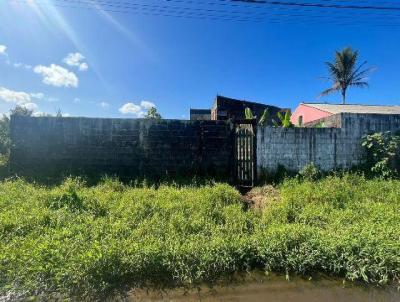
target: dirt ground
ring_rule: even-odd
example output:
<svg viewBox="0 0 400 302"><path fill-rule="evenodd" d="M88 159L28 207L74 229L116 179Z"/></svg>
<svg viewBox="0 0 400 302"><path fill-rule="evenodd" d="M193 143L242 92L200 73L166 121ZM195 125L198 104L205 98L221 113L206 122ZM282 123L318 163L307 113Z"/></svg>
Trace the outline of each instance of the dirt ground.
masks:
<svg viewBox="0 0 400 302"><path fill-rule="evenodd" d="M248 206L250 208L257 210L262 210L269 204L274 202L278 202L280 201L280 197L279 190L274 187L271 185L267 185L260 187L256 187L254 188L243 196L243 200Z"/></svg>

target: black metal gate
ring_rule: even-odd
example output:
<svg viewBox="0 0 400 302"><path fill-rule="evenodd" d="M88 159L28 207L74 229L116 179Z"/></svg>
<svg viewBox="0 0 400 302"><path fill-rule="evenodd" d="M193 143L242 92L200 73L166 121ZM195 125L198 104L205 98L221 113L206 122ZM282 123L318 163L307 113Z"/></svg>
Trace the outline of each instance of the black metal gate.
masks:
<svg viewBox="0 0 400 302"><path fill-rule="evenodd" d="M255 121L251 120L236 122L235 149L235 177L236 185L240 187L251 187L255 186L257 173L256 168L256 125Z"/></svg>

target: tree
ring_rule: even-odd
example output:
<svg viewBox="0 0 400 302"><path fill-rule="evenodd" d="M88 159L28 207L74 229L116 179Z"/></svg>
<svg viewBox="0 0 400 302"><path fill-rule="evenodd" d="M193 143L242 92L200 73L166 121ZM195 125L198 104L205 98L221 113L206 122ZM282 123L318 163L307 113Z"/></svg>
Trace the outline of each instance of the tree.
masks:
<svg viewBox="0 0 400 302"><path fill-rule="evenodd" d="M147 112L145 116L145 118L150 119L160 119L163 117L156 111L158 110L154 107L151 107Z"/></svg>
<svg viewBox="0 0 400 302"><path fill-rule="evenodd" d="M10 147L11 143L10 134L10 119L7 115L3 114L3 115L0 119L0 156L5 156L9 154ZM31 116L33 112L33 111L28 109L25 107L17 105L15 108L10 110L10 116L14 115L15 116Z"/></svg>
<svg viewBox="0 0 400 302"><path fill-rule="evenodd" d="M10 120L8 116L4 114L3 115L0 119L0 157L8 154L9 153L10 143Z"/></svg>
<svg viewBox="0 0 400 302"><path fill-rule="evenodd" d="M33 112L32 110L28 109L25 107L17 105L15 108L10 110L10 115L23 116L32 116Z"/></svg>
<svg viewBox="0 0 400 302"><path fill-rule="evenodd" d="M290 119L291 119L291 115L290 111L286 111L285 114L282 114L282 112L279 112L277 113L278 121L274 120L272 120L274 126L277 127L289 128L293 128L294 126Z"/></svg>
<svg viewBox="0 0 400 302"><path fill-rule="evenodd" d="M369 86L367 82L367 77L373 69L372 68L362 69L368 63L365 61L360 65L358 67L356 66L359 54L357 50L353 51L349 46L341 51L336 51L335 56L334 62L326 62L330 75L326 78L333 82L332 87L322 92L320 96L324 96L336 92L340 92L342 96L342 101L344 105L346 102L346 92L349 87L355 87L364 88Z"/></svg>

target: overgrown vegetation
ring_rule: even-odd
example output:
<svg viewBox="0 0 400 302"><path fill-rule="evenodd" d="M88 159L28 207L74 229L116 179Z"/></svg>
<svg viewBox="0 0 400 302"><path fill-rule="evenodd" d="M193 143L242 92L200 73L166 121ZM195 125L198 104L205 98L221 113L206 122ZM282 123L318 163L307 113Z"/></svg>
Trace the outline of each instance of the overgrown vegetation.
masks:
<svg viewBox="0 0 400 302"><path fill-rule="evenodd" d="M277 116L278 120L272 120L274 127L293 128L296 126L291 122L291 112L288 110L283 113L281 112L277 112Z"/></svg>
<svg viewBox="0 0 400 302"><path fill-rule="evenodd" d="M10 148L11 141L10 140L10 133L9 135L10 129L10 121L9 117L3 114L3 115L0 119L0 166L5 161L8 156Z"/></svg>
<svg viewBox="0 0 400 302"><path fill-rule="evenodd" d="M269 120L269 113L268 109L264 109L264 110L261 116L258 120L258 125L262 126L267 124ZM248 120L253 120L253 119L257 120L257 116L253 115L253 113L249 107L245 108L245 119Z"/></svg>
<svg viewBox="0 0 400 302"><path fill-rule="evenodd" d="M288 110L284 112L277 112L277 119L271 119L271 125L275 127L292 128L296 126L291 122L291 112ZM246 120L256 120L258 125L263 126L268 125L270 119L270 115L268 109L265 109L259 119L253 113L250 108L246 107L245 110L244 115Z"/></svg>
<svg viewBox="0 0 400 302"><path fill-rule="evenodd" d="M320 169L313 163L310 163L302 168L299 172L297 177L302 180L304 179L307 180L311 181L319 179L322 175L322 173Z"/></svg>
<svg viewBox="0 0 400 302"><path fill-rule="evenodd" d="M386 178L397 177L399 176L400 162L400 134L394 134L389 131L381 133L376 133L365 136L363 140L362 145L366 148L367 152L366 168L368 172L372 173L373 175L380 176Z"/></svg>
<svg viewBox="0 0 400 302"><path fill-rule="evenodd" d="M11 145L10 130L10 117L4 114L0 118L0 177L1 175L1 169L6 163L8 159L9 154ZM33 115L33 111L28 109L25 107L17 105L16 107L10 110L10 115L29 116Z"/></svg>
<svg viewBox="0 0 400 302"><path fill-rule="evenodd" d="M107 178L96 187L89 187L80 179L68 179L60 186L48 188L31 184L18 179L0 182L0 294L11 298L39 295L72 297L90 300L97 299L131 287L156 286L194 285L200 282L212 282L236 272L260 269L287 274L311 275L321 273L377 284L385 284L399 281L400 269L400 181L379 179L367 180L361 176L347 174L341 177L327 177L318 181L296 179L283 181L267 204L260 209L245 210L238 192L228 185L220 184L197 187L162 186L157 189L145 186L131 187ZM271 190L259 190L267 194Z"/></svg>

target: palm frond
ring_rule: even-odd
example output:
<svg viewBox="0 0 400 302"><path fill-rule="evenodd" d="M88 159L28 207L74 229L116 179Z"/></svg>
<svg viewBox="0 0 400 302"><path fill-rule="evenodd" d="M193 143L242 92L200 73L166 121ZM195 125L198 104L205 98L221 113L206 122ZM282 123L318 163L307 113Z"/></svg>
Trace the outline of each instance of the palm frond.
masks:
<svg viewBox="0 0 400 302"><path fill-rule="evenodd" d="M326 66L327 64L331 77L329 78L334 79L339 79L340 75L340 71L335 64L329 63L331 62L326 62Z"/></svg>
<svg viewBox="0 0 400 302"><path fill-rule="evenodd" d="M334 87L330 87L332 88L327 89L322 92L321 91L320 97L325 96L338 91L339 89Z"/></svg>
<svg viewBox="0 0 400 302"><path fill-rule="evenodd" d="M352 76L353 79L360 78L364 78L368 75L371 74L375 69L376 71L376 67L371 67L366 69L365 69L361 71L354 72Z"/></svg>
<svg viewBox="0 0 400 302"><path fill-rule="evenodd" d="M368 88L369 86L369 84L368 83L364 81L359 81L361 82L355 82L350 85L361 88Z"/></svg>

